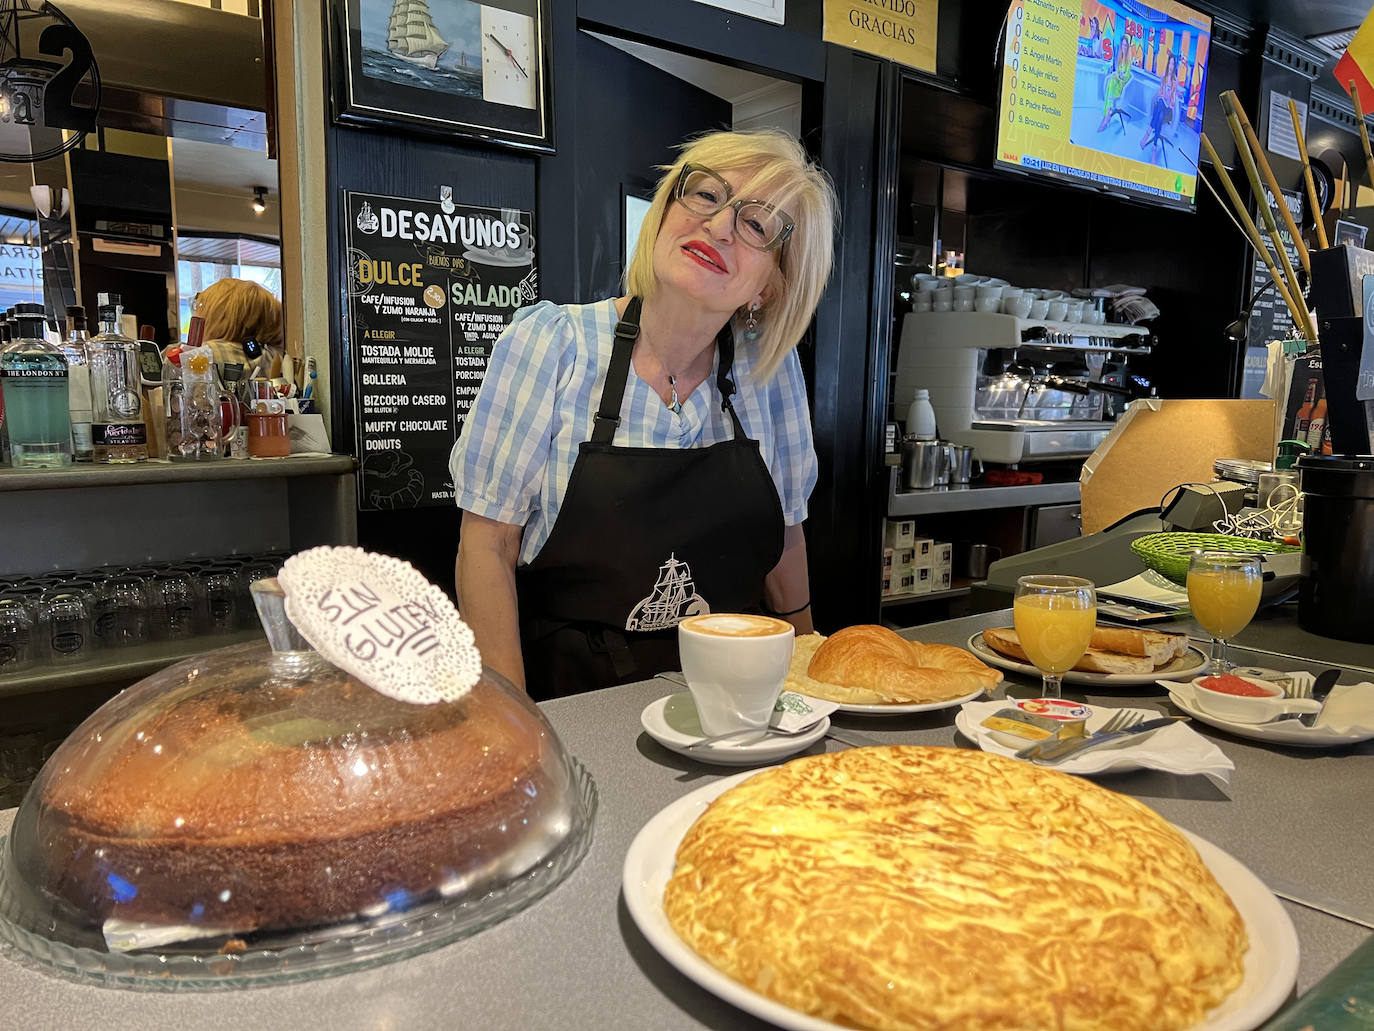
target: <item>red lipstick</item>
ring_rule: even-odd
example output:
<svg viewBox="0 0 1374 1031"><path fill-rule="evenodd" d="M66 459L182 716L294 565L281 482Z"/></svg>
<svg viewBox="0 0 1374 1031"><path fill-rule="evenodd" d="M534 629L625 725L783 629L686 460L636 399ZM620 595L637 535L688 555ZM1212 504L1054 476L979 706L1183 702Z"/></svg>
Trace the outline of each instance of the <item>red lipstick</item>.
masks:
<svg viewBox="0 0 1374 1031"><path fill-rule="evenodd" d="M723 258L713 247L701 240L690 240L682 249L694 260L713 271L724 273L728 273L729 269Z"/></svg>

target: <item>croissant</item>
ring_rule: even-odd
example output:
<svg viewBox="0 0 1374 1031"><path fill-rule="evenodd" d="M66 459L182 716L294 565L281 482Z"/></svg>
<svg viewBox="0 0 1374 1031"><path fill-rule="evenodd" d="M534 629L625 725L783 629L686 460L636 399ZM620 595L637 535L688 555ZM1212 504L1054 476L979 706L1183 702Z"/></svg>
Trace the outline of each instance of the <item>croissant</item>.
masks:
<svg viewBox="0 0 1374 1031"><path fill-rule="evenodd" d="M950 700L994 687L1003 679L1002 674L959 647L907 641L891 630L877 625L859 625L840 630L826 640L815 652L807 670L808 676L814 680L861 689L894 703L920 703Z"/></svg>

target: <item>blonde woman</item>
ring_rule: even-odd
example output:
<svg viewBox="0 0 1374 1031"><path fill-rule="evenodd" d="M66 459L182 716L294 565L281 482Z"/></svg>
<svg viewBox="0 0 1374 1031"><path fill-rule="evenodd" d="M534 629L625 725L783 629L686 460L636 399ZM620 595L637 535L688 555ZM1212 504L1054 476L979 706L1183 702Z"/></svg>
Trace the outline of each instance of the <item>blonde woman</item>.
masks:
<svg viewBox="0 0 1374 1031"><path fill-rule="evenodd" d="M204 340L212 350L220 367L237 363L244 366L244 378L248 377L256 363L260 362L269 379L280 377L282 364L282 305L265 287L251 281L226 278L215 282L197 294L195 311L204 321ZM243 344L254 340L264 349L261 356L247 356Z"/></svg>
<svg viewBox="0 0 1374 1031"><path fill-rule="evenodd" d="M781 132L716 133L688 142L660 180L626 276L626 295L577 306L543 302L521 311L494 347L485 380L449 461L458 505L464 512L455 574L460 610L473 628L486 662L540 699L569 694L678 669L676 622L699 611L769 611L810 632L808 570L802 525L817 472L805 387L795 347L811 320L830 271L836 213L833 187L793 138Z"/></svg>

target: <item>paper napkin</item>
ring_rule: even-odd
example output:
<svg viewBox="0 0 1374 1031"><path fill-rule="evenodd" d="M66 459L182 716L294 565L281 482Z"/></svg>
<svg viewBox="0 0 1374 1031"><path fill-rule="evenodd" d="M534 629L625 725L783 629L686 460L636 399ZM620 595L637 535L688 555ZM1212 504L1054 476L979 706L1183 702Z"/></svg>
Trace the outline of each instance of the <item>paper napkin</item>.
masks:
<svg viewBox="0 0 1374 1031"><path fill-rule="evenodd" d="M1227 785L1235 765L1216 745L1183 723L1178 723L1118 744L1107 745L1073 757L1051 768L1079 775L1097 774L1145 768L1185 775L1202 775L1219 784ZM1017 751L996 741L980 722L1007 704L1003 701L974 701L963 704L956 718L956 727L987 752L1010 757ZM1087 723L1087 732L1091 734L1120 710L1114 708L1094 705ZM1148 718L1161 715L1154 710L1137 710Z"/></svg>

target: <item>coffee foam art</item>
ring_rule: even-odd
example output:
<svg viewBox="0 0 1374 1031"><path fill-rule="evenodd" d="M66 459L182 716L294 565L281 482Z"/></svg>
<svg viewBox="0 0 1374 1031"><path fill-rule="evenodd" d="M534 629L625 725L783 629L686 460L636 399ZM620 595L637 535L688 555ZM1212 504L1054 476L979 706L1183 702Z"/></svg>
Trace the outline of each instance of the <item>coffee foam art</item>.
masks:
<svg viewBox="0 0 1374 1031"><path fill-rule="evenodd" d="M377 692L402 702L425 705L459 700L466 695L482 676L482 660L471 631L445 593L406 562L353 547L322 546L288 558L277 578L285 594L285 613L299 632L321 655Z"/></svg>
<svg viewBox="0 0 1374 1031"><path fill-rule="evenodd" d="M786 622L769 617L746 614L710 614L691 617L685 621L687 630L700 633L732 637L777 636L787 632L792 626Z"/></svg>

